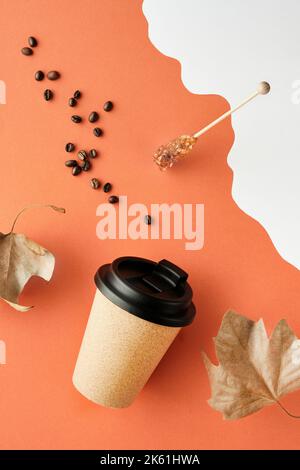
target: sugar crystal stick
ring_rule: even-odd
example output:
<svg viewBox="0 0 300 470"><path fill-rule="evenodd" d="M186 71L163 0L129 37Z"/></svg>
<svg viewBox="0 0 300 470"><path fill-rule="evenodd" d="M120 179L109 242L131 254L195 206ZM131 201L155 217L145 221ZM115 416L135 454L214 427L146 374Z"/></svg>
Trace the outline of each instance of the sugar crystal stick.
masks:
<svg viewBox="0 0 300 470"><path fill-rule="evenodd" d="M256 91L235 107L231 109L209 124L197 132L192 135L183 135L169 142L168 144L160 146L153 156L154 162L159 166L160 170L164 171L168 168L170 168L179 160L186 156L192 149L199 137L241 108L251 101L259 95L265 95L269 93L271 88L268 82L261 82L258 86Z"/></svg>

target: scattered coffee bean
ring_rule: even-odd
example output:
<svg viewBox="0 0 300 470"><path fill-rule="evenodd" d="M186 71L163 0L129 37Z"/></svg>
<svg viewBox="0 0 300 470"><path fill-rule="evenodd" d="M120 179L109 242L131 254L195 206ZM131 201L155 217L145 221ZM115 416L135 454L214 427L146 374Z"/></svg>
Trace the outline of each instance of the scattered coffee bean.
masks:
<svg viewBox="0 0 300 470"><path fill-rule="evenodd" d="M103 188L103 191L106 193L110 192L112 188L112 185L110 183L106 183Z"/></svg>
<svg viewBox="0 0 300 470"><path fill-rule="evenodd" d="M146 215L144 218L144 220L145 224L150 225L151 225L152 221L152 219L150 215Z"/></svg>
<svg viewBox="0 0 300 470"><path fill-rule="evenodd" d="M43 71L37 71L35 74L35 80L40 81L42 81L43 80L45 76Z"/></svg>
<svg viewBox="0 0 300 470"><path fill-rule="evenodd" d="M74 93L73 97L76 99L79 99L81 96L81 92L78 90L77 89Z"/></svg>
<svg viewBox="0 0 300 470"><path fill-rule="evenodd" d="M90 113L89 118L89 122L93 123L98 121L99 119L99 114L96 112L94 111Z"/></svg>
<svg viewBox="0 0 300 470"><path fill-rule="evenodd" d="M50 89L46 89L44 92L44 97L46 101L48 101L52 99L53 97L53 93Z"/></svg>
<svg viewBox="0 0 300 470"><path fill-rule="evenodd" d="M65 162L65 166L70 167L74 167L78 166L78 164L76 160L68 160Z"/></svg>
<svg viewBox="0 0 300 470"><path fill-rule="evenodd" d="M96 137L100 137L103 133L102 129L97 127L98 128L94 128L93 131L93 132Z"/></svg>
<svg viewBox="0 0 300 470"><path fill-rule="evenodd" d="M79 116L77 115L73 115L72 114L71 119L74 123L80 123L82 120L83 119Z"/></svg>
<svg viewBox="0 0 300 470"><path fill-rule="evenodd" d="M99 180L96 178L92 178L90 182L90 184L93 189L97 189L99 188L101 184Z"/></svg>
<svg viewBox="0 0 300 470"><path fill-rule="evenodd" d="M82 168L81 167L77 165L78 166L74 166L72 170L72 172L73 176L77 176L78 175L82 172Z"/></svg>
<svg viewBox="0 0 300 470"><path fill-rule="evenodd" d="M30 56L33 55L33 50L29 47L23 47L21 50L22 54L26 56Z"/></svg>
<svg viewBox="0 0 300 470"><path fill-rule="evenodd" d="M97 157L98 153L96 149L91 149L89 152L89 157L92 158L92 159Z"/></svg>
<svg viewBox="0 0 300 470"><path fill-rule="evenodd" d="M80 150L78 153L78 159L82 161L86 161L88 157L87 152L84 150Z"/></svg>
<svg viewBox="0 0 300 470"><path fill-rule="evenodd" d="M119 202L119 200L118 196L113 195L109 197L108 200L109 203L114 204Z"/></svg>
<svg viewBox="0 0 300 470"><path fill-rule="evenodd" d="M91 167L91 165L90 161L86 160L87 161L82 162L80 165L83 171L89 171Z"/></svg>
<svg viewBox="0 0 300 470"><path fill-rule="evenodd" d="M59 79L60 77L60 73L57 71L51 71L47 73L47 77L48 79L53 81Z"/></svg>
<svg viewBox="0 0 300 470"><path fill-rule="evenodd" d="M77 101L76 99L72 97L73 98L70 98L68 103L70 107L73 107L77 105Z"/></svg>
<svg viewBox="0 0 300 470"><path fill-rule="evenodd" d="M113 108L113 103L110 101L108 101L104 103L103 107L104 111L108 112L112 110Z"/></svg>
<svg viewBox="0 0 300 470"><path fill-rule="evenodd" d="M28 38L28 43L30 47L36 47L38 44L38 42L36 38L31 36L29 37Z"/></svg>
<svg viewBox="0 0 300 470"><path fill-rule="evenodd" d="M75 149L75 145L72 143L67 143L65 147L66 152L73 152Z"/></svg>

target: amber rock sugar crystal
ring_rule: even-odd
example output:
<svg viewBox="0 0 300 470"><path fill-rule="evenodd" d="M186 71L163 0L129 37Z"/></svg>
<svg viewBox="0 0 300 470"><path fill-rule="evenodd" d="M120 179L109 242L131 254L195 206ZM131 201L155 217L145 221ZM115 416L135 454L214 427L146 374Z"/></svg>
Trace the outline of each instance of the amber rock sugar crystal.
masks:
<svg viewBox="0 0 300 470"><path fill-rule="evenodd" d="M160 146L153 156L154 161L159 167L163 171L167 169L172 167L177 161L181 159L192 150L193 147L197 140L198 139L194 137L189 135L183 135L169 142L168 144Z"/></svg>

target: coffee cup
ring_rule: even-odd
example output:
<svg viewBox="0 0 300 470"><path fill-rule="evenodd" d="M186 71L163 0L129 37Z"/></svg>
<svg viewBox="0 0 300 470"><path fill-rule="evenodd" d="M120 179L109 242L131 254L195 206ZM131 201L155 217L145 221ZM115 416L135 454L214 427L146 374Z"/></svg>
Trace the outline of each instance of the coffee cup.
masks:
<svg viewBox="0 0 300 470"><path fill-rule="evenodd" d="M122 408L130 405L145 385L154 370L181 329L193 321L195 314L195 308L192 302L192 290L187 282L188 274L167 260L163 260L157 263L146 259L134 257L121 257L109 264L103 265L95 274L96 293L76 364L73 376L73 384L80 393L93 402L107 407Z"/></svg>

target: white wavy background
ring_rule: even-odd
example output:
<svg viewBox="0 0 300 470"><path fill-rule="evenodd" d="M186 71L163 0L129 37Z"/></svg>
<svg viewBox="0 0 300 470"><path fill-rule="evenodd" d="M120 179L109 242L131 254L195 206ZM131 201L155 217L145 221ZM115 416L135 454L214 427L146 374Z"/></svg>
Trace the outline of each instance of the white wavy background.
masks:
<svg viewBox="0 0 300 470"><path fill-rule="evenodd" d="M234 173L232 196L241 209L261 223L268 233L280 255L300 270L300 0L143 0L143 12L149 24L149 37L154 46L161 52L180 61L182 68L182 81L189 91L199 94L220 94L233 105L254 91L258 82L265 80L272 84L272 93L265 97L259 97L232 118L236 139L227 161Z"/></svg>

